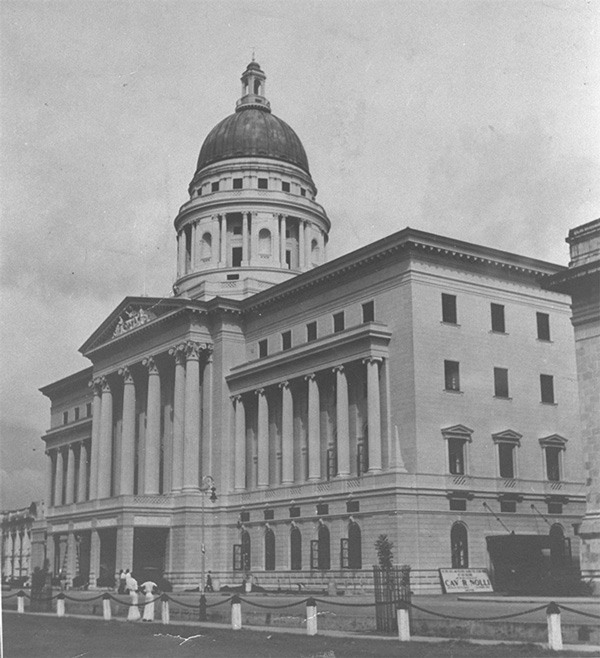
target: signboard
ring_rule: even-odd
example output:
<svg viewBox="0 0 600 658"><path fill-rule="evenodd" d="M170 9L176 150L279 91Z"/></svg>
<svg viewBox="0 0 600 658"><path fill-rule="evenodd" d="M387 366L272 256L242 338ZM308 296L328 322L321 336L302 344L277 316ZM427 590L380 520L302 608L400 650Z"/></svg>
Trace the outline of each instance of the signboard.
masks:
<svg viewBox="0 0 600 658"><path fill-rule="evenodd" d="M439 569L442 582L445 593L462 593L485 592L493 592L493 588L486 569Z"/></svg>

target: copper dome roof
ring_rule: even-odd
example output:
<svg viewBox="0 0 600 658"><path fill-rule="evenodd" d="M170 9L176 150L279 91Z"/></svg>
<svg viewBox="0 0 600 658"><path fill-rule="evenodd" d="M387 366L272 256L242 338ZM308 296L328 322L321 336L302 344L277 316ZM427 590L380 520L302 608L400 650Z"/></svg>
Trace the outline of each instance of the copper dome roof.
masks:
<svg viewBox="0 0 600 658"><path fill-rule="evenodd" d="M261 157L281 160L297 166L309 173L307 156L300 140L292 128L265 108L250 105L239 107L235 113L227 117L215 126L207 136L200 150L196 173L208 165L223 160L242 157Z"/></svg>

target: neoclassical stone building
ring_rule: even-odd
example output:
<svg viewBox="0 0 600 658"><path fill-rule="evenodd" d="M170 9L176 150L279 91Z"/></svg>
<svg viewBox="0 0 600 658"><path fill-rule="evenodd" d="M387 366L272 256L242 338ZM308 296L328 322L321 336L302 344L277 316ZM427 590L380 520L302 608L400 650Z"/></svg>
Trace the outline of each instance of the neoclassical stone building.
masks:
<svg viewBox="0 0 600 658"><path fill-rule="evenodd" d="M568 561L568 548L584 509L574 346L567 294L546 289L542 283L564 267L408 228L332 261L326 259L330 221L319 203L303 146L294 131L271 112L261 68L253 60L242 76L242 95L233 114L221 121L205 138L186 201L176 218L178 276L170 298L126 297L80 348L92 366L41 389L51 401L51 428L43 438L47 448L47 556L54 568L65 563L69 576L110 583L119 568L165 575L176 587L197 585L208 568L221 583L239 583L248 572L267 588L332 579L367 584L378 534L387 533L394 543L394 561L412 565L415 589L440 591L438 568L468 566L491 568L500 587L506 586L516 563L520 579L543 561Z"/></svg>
<svg viewBox="0 0 600 658"><path fill-rule="evenodd" d="M32 502L28 507L12 510L7 510L0 512L0 521L2 533L1 550L1 560L2 582L25 582L32 572L32 528L35 521L42 516L44 505L40 502Z"/></svg>

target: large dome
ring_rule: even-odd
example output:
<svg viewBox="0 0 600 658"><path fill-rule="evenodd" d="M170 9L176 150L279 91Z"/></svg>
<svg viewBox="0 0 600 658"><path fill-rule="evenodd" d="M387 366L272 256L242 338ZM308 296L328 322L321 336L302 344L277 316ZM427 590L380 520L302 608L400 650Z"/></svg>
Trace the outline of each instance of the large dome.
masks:
<svg viewBox="0 0 600 658"><path fill-rule="evenodd" d="M262 157L282 160L297 166L309 173L309 167L306 154L301 142L294 130L285 122L272 114L268 109L247 106L238 108L235 114L228 116L214 127L206 138L201 148L197 165L197 173L206 166L221 160L243 157Z"/></svg>

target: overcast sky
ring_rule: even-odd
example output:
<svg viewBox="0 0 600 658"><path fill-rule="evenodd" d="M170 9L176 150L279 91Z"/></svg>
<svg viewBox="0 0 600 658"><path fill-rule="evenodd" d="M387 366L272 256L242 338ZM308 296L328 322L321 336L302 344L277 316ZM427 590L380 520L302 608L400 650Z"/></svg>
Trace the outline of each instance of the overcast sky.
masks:
<svg viewBox="0 0 600 658"><path fill-rule="evenodd" d="M600 216L600 107L599 3L583 1L528 0L288 1L188 1L4 0L0 3L2 148L1 153L2 224L0 410L3 508L21 507L43 496L43 435L49 424L49 403L37 388L89 365L77 349L126 295L167 295L174 280L176 258L173 220L186 196L202 140L217 122L232 112L240 92L239 78L256 48L256 58L268 76L266 91L274 113L292 126L304 144L321 202L332 221L330 259L408 226L564 264L568 263L567 231Z"/></svg>

